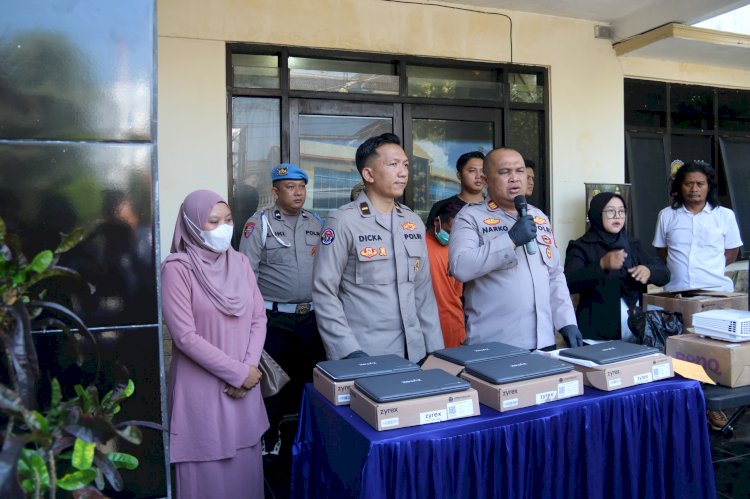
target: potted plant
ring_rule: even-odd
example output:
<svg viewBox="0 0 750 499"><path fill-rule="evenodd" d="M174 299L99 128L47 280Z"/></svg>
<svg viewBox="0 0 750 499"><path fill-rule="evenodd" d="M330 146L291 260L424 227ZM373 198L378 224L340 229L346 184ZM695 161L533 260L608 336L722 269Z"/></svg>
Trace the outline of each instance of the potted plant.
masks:
<svg viewBox="0 0 750 499"><path fill-rule="evenodd" d="M2 449L0 453L0 497L56 497L59 491L70 491L74 497L102 497L107 484L116 491L123 489L123 480L118 469L133 469L139 465L136 456L112 450L110 444L118 438L137 444L141 442L140 426L162 430L161 425L144 421L115 421L123 401L133 393L134 386L123 366L112 375L112 389L101 397L97 386L100 362L97 350L93 349L96 366L94 378L87 386L62 387L56 378L49 381L49 400L38 401L38 388L43 382L32 335L35 328L54 328L96 345L95 338L73 311L59 304L44 300L44 292L39 283L51 277L66 276L81 279L75 271L58 265L59 257L80 242L85 235L82 229L62 236L58 249L41 251L29 261L23 254L20 237L7 233L4 221L0 219L0 338L4 352L7 382L0 383L0 427L2 431ZM82 355L77 355L79 366L83 361ZM72 394L64 397L65 387Z"/></svg>

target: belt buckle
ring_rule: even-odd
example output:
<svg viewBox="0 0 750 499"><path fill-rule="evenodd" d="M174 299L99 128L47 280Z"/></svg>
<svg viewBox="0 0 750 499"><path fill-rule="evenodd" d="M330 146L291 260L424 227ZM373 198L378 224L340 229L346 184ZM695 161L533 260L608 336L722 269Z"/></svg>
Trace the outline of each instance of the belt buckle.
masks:
<svg viewBox="0 0 750 499"><path fill-rule="evenodd" d="M306 314L310 312L311 308L311 304L309 303L301 303L296 305L295 314Z"/></svg>

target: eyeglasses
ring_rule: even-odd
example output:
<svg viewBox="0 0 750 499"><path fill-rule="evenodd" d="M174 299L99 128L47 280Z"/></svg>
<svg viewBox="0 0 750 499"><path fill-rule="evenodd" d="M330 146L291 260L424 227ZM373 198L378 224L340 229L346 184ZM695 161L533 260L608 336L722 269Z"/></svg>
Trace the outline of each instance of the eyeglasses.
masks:
<svg viewBox="0 0 750 499"><path fill-rule="evenodd" d="M607 218L610 219L614 219L617 217L616 216L620 218L625 218L627 215L627 211L626 209L622 209L616 210L611 208L609 209L603 210L603 213L606 214Z"/></svg>

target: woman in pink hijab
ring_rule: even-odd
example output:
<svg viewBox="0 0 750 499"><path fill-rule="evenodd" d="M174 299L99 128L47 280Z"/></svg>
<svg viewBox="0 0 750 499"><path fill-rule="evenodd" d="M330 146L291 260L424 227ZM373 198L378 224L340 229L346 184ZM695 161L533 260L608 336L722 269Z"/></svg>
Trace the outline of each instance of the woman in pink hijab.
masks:
<svg viewBox="0 0 750 499"><path fill-rule="evenodd" d="M176 471L176 494L179 499L217 497L263 497L263 474L260 438L269 426L259 386L261 375L258 365L266 334L266 317L264 304L248 259L230 247L233 223L229 206L218 194L204 189L188 194L179 210L170 254L162 264L162 303L164 320L171 334L174 348L169 376L170 460Z"/></svg>

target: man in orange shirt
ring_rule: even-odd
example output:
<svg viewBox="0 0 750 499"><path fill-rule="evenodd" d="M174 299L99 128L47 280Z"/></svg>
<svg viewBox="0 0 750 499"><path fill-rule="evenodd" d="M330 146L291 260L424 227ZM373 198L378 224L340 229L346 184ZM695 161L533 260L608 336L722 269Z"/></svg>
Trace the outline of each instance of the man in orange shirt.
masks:
<svg viewBox="0 0 750 499"><path fill-rule="evenodd" d="M453 220L465 203L457 199L449 199L438 208L436 215L431 226L427 228L426 242L429 258L432 283L439 313L440 323L446 348L460 346L465 339L466 333L462 300L463 284L448 274L448 243Z"/></svg>

